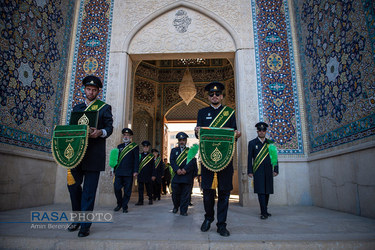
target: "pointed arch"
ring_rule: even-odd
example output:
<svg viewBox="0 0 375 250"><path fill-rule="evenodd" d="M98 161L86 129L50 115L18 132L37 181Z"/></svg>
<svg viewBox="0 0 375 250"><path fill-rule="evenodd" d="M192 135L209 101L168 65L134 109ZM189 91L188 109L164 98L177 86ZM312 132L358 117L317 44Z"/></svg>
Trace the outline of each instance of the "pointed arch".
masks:
<svg viewBox="0 0 375 250"><path fill-rule="evenodd" d="M195 98L188 104L190 105L186 105L184 101L181 101L172 106L169 110L168 109L164 115L164 116L168 121L173 120L195 120L196 118L197 110L204 107L208 106L208 104L196 98ZM194 114L190 112L194 110Z"/></svg>

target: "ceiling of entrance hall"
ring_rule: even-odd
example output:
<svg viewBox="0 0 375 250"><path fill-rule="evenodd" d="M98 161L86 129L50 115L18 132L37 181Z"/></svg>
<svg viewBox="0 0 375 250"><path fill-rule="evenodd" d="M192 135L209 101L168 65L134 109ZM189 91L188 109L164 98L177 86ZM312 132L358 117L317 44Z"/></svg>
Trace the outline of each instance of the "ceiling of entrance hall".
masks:
<svg viewBox="0 0 375 250"><path fill-rule="evenodd" d="M137 68L135 73L134 100L134 112L136 113L141 110L146 110L153 118L155 114L155 110L163 116L177 108L181 110L181 106L186 106L187 110L191 107L195 106L208 105L208 99L204 89L205 85L209 82L214 81L221 81L226 86L225 95L225 104L234 108L235 104L234 73L232 66L227 59L207 59L196 61L194 58L188 65L181 60L164 60L142 61ZM185 104L179 94L179 88L187 67L188 67L192 77L196 91L193 101L188 105ZM193 116L196 117L196 109Z"/></svg>

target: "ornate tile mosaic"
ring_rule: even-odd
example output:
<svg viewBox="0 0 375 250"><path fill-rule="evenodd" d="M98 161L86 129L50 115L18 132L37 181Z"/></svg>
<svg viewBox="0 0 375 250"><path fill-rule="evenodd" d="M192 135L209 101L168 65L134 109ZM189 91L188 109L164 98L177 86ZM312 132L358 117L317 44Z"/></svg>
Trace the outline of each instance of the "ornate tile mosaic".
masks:
<svg viewBox="0 0 375 250"><path fill-rule="evenodd" d="M155 101L156 95L156 88L155 84L151 81L137 77L136 76L135 83L135 89L134 91L135 101L149 105L153 105Z"/></svg>
<svg viewBox="0 0 375 250"><path fill-rule="evenodd" d="M315 152L337 146L341 144L371 136L375 134L375 67L374 63L375 21L374 9L375 3L367 0L357 1L353 0L337 1L330 0L324 1L298 1L294 1L299 36L304 85L310 143L310 151Z"/></svg>
<svg viewBox="0 0 375 250"><path fill-rule="evenodd" d="M301 127L296 79L289 18L288 2L281 0L266 1L262 0L252 0L252 6L256 53L259 113L260 120L267 122L270 126L269 133L270 137L277 143L280 154L304 154Z"/></svg>
<svg viewBox="0 0 375 250"><path fill-rule="evenodd" d="M79 18L76 36L73 65L68 104L67 121L69 120L72 107L84 100L84 96L82 84L82 79L88 75L96 75L103 81L103 89L100 95L101 100L105 100L106 92L106 83L108 72L108 68L109 52L111 33L113 9L113 0L81 0Z"/></svg>
<svg viewBox="0 0 375 250"><path fill-rule="evenodd" d="M50 143L53 128L58 122L60 117L61 97L63 93L63 87L65 80L66 68L74 9L74 1L70 0L52 1L39 1L27 0L23 1L9 0L3 0L0 6L0 31L1 35L0 42L0 75L1 79L0 86L0 142L41 151L50 152Z"/></svg>

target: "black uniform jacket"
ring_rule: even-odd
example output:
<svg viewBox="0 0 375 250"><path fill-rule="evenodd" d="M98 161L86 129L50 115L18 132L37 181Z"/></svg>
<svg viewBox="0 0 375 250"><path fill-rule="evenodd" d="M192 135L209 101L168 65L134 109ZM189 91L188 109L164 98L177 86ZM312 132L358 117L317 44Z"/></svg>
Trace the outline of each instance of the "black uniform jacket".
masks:
<svg viewBox="0 0 375 250"><path fill-rule="evenodd" d="M208 127L215 118L220 112L223 108L223 105L216 109L211 106L201 109L198 112L197 123L197 127ZM217 173L218 183L218 190L232 190L233 188L232 180L233 174L233 161L231 161L226 168ZM202 189L211 189L212 183L214 176L214 172L209 170L202 164L201 170L202 184L201 182ZM224 124L223 128L232 128L237 130L235 115L233 114L229 120Z"/></svg>
<svg viewBox="0 0 375 250"><path fill-rule="evenodd" d="M139 163L139 148L140 147L136 146L129 152L128 152L116 168L115 171L116 176L133 176L133 173L138 173ZM125 143L122 143L117 146L120 152L125 148Z"/></svg>
<svg viewBox="0 0 375 250"><path fill-rule="evenodd" d="M193 158L187 165L186 163L186 159L180 166L180 168L177 164L176 161L179 155L182 153L180 147L176 147L171 150L170 159L170 163L173 170L176 173L172 181L172 183L182 183L191 184L195 173L197 172L197 165L196 158ZM185 169L186 173L185 175L178 175L177 172L178 169Z"/></svg>
<svg viewBox="0 0 375 250"><path fill-rule="evenodd" d="M163 174L164 174L164 162L162 161L160 161L158 165L159 166L155 166L156 170L155 168L155 173L156 175L155 174L156 179L154 180L158 183L161 183ZM156 165L156 162L155 163Z"/></svg>
<svg viewBox="0 0 375 250"><path fill-rule="evenodd" d="M141 182L148 183L152 182L152 176L156 176L155 162L152 158L142 169L138 174L138 182ZM150 153L141 153L141 159L140 157L138 168L142 160Z"/></svg>
<svg viewBox="0 0 375 250"><path fill-rule="evenodd" d="M253 169L253 163L256 157L260 151L264 144L260 140L258 137L248 142L248 174L252 173L254 176L254 193L269 194L273 194L274 191L273 186L273 172L278 173L278 165L276 165L273 170L269 154L266 158L265 158L258 168L254 174Z"/></svg>
<svg viewBox="0 0 375 250"><path fill-rule="evenodd" d="M166 166L164 163L164 180L166 181L170 181L171 177L171 176L169 168L170 164L168 162Z"/></svg>
<svg viewBox="0 0 375 250"><path fill-rule="evenodd" d="M112 114L110 105L107 104L99 110L98 124L97 129L105 129L107 133L106 137L90 138L88 140L88 146L84 157L81 163L82 170L89 171L105 171L106 149L106 139L112 134L113 130L113 125L112 127L113 121ZM85 103L77 104L73 109L73 111L84 111L87 107Z"/></svg>

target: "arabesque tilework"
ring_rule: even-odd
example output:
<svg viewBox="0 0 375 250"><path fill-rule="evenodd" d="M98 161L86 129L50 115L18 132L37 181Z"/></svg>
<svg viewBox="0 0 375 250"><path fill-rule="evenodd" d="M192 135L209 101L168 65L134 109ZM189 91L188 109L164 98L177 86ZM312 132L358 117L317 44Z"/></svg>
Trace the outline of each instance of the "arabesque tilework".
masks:
<svg viewBox="0 0 375 250"><path fill-rule="evenodd" d="M74 1L70 0L52 1L38 1L26 0L22 1L10 0L4 0L0 5L0 78L0 142L41 151L50 152L50 143L53 127L59 122L62 103L62 98L66 72L74 8Z"/></svg>
<svg viewBox="0 0 375 250"><path fill-rule="evenodd" d="M82 83L82 79L88 75L94 75L99 77L103 83L103 89L100 95L100 98L105 101L106 93L106 83L108 72L109 53L111 33L113 9L113 0L91 0L89 1L81 0L79 18L74 51L73 67L70 88L68 104L67 121L69 121L70 114L73 107L84 100Z"/></svg>
<svg viewBox="0 0 375 250"><path fill-rule="evenodd" d="M269 132L270 137L276 142L280 154L303 154L304 152L298 98L291 33L289 19L289 15L288 2L281 0L266 1L262 0L252 0L252 5L255 47L256 51L257 75L259 114L260 120L266 122L270 125Z"/></svg>
<svg viewBox="0 0 375 250"><path fill-rule="evenodd" d="M304 87L310 144L310 152L315 152L334 147L339 145L375 135L375 55L374 51L375 39L375 2L370 0L357 1L353 0L301 1L294 1L300 48L301 65Z"/></svg>

